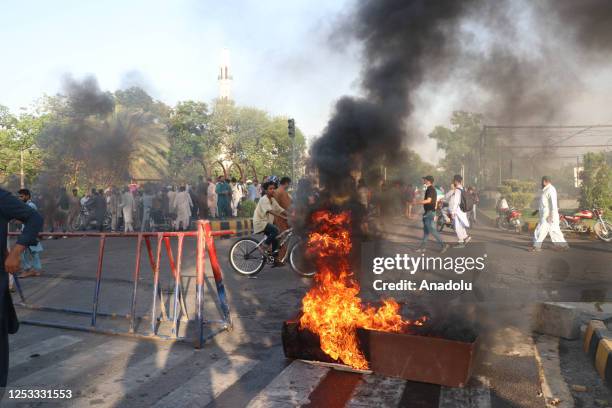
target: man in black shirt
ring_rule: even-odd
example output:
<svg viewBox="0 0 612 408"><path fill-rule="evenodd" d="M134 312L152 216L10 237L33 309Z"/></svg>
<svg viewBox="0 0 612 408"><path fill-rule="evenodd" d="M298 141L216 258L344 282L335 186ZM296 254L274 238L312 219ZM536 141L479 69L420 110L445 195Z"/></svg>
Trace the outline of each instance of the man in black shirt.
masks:
<svg viewBox="0 0 612 408"><path fill-rule="evenodd" d="M423 178L424 187L426 188L425 193L424 200L419 201L418 204L422 204L424 208L423 221L423 237L420 244L419 249L421 252L425 252L425 246L431 233L440 246L440 253L445 253L449 246L443 242L435 228L434 222L437 199L437 193L433 185L434 180L433 176L428 175Z"/></svg>

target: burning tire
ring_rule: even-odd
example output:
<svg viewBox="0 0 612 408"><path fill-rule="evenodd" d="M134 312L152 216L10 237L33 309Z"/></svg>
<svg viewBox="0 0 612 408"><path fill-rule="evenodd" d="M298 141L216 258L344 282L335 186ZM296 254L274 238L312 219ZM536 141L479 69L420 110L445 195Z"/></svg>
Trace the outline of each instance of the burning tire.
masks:
<svg viewBox="0 0 612 408"><path fill-rule="evenodd" d="M316 272L316 268L314 264L305 256L305 251L306 247L304 242L298 242L291 248L289 256L289 262L292 269L297 273L302 276L306 277L310 277L314 276Z"/></svg>
<svg viewBox="0 0 612 408"><path fill-rule="evenodd" d="M230 249L229 257L230 263L235 271L243 275L254 275L261 271L265 264L265 259L259 248L259 242L252 238L244 238L235 242Z"/></svg>

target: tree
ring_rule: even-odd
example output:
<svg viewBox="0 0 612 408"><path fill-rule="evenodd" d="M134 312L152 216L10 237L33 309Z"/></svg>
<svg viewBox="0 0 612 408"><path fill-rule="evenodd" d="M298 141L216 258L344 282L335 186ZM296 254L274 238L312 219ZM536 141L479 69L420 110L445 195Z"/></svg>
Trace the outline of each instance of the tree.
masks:
<svg viewBox="0 0 612 408"><path fill-rule="evenodd" d="M169 161L169 171L172 177L180 179L196 179L197 174L202 174L207 164L211 162L219 152L219 140L210 130L210 117L207 104L203 102L191 101L184 101L179 103L171 111L168 121L168 129L170 142Z"/></svg>
<svg viewBox="0 0 612 408"><path fill-rule="evenodd" d="M482 114L460 111L455 111L452 115L450 128L438 126L429 134L429 138L436 140L437 148L445 153L445 157L441 160L439 164L444 170L443 178L449 179L454 174L461 174L462 167L466 175L469 174L474 176L478 174L475 152L475 148L478 144L483 122L483 118Z"/></svg>
<svg viewBox="0 0 612 408"><path fill-rule="evenodd" d="M0 106L0 181L4 183L11 176L17 176L23 170L26 181L30 181L36 175L40 168L41 164L41 151L36 147L36 143L45 123L46 116L36 116L29 113L22 114L18 117L11 114L6 107Z"/></svg>
<svg viewBox="0 0 612 408"><path fill-rule="evenodd" d="M584 164L584 169L581 174L582 184L581 189L580 204L582 208L612 208L612 170L607 162L605 153L586 153L583 158Z"/></svg>
<svg viewBox="0 0 612 408"><path fill-rule="evenodd" d="M126 182L133 178L165 178L167 171L167 157L168 143L166 127L155 114L142 109L114 103L112 95L100 92L95 85L85 84L84 89L67 96L47 97L42 108L49 113L49 120L40 137L38 143L43 153L45 171L54 176L45 178L55 185L50 187L57 187L62 185L77 186L107 186ZM78 109L73 109L77 101L76 96L89 95L88 103Z"/></svg>
<svg viewBox="0 0 612 408"><path fill-rule="evenodd" d="M166 105L162 102L154 99L142 89L138 87L131 87L127 89L115 91L114 96L116 104L120 105L133 111L137 111L140 110L144 112L150 113L156 116L161 120L167 120L171 112L171 108Z"/></svg>
<svg viewBox="0 0 612 408"><path fill-rule="evenodd" d="M303 166L306 146L304 136L300 129L297 128L294 142L288 137L287 126L287 117L272 117L265 111L251 107L236 107L234 103L223 100L216 100L213 106L209 122L209 130L213 143L219 143L219 156L237 163L247 170L252 167L260 177L264 175L286 175L291 174L291 161L292 143L295 143L296 168Z"/></svg>

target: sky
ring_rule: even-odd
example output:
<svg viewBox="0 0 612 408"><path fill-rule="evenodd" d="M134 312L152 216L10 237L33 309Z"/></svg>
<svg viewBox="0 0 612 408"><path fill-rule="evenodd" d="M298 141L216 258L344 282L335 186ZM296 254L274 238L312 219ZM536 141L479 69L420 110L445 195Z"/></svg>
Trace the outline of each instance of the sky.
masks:
<svg viewBox="0 0 612 408"><path fill-rule="evenodd" d="M218 96L218 70L223 49L229 49L233 79L232 94L237 104L257 107L276 115L291 116L310 141L321 134L331 114L335 102L341 95L359 95L360 49L358 44L339 46L333 31L352 9L354 0L270 0L200 1L192 0L164 1L156 0L104 1L32 0L26 1L0 0L0 38L5 39L0 57L0 102L17 114L22 107L30 107L44 94L54 94L60 91L63 77L69 75L79 78L89 74L96 76L102 89L111 91L136 85L141 87L155 98L172 105L181 100L209 101ZM452 109L448 103L438 102L423 114L417 127L424 136L438 123L447 123ZM434 144L422 137L419 148L432 163L439 157Z"/></svg>
<svg viewBox="0 0 612 408"><path fill-rule="evenodd" d="M181 0L78 1L74 0L0 0L0 37L3 41L0 56L0 103L18 114L21 107L29 107L44 94L54 94L60 91L63 77L69 75L79 78L89 74L96 76L102 89L110 91L139 85L155 98L173 106L177 101L190 99L211 102L218 94L217 75L223 49L230 49L233 97L237 104L257 107L276 115L291 116L310 140L321 134L331 114L335 101L344 95L360 95L361 50L359 44L341 43L334 33L353 9L355 0L235 0L231 1ZM424 82L414 95L415 109L409 127L418 134L412 138L412 147L427 161L434 163L442 156L427 135L437 125L448 125L453 109L480 111L489 101L464 83L464 79L459 75L446 81ZM598 71L583 71L580 76L585 85L583 92L561 103L572 105L565 123L611 123L612 119L608 109L612 101L612 75L607 64L599 66ZM533 38L544 26L519 18L523 37L518 44L533 47ZM468 27L468 35L476 35L476 45L486 44L486 30Z"/></svg>
<svg viewBox="0 0 612 408"><path fill-rule="evenodd" d="M325 125L334 101L344 93L354 93L359 72L358 49L333 49L330 38L335 21L351 7L349 1L343 0L330 2L318 0L214 1L1 1L0 38L6 39L0 59L0 103L14 111L30 105L44 93L53 94L60 90L63 75L70 74L78 78L88 74L96 75L102 89L113 91L133 85L141 86L157 99L169 104L188 99L210 101L218 95L217 75L222 51L225 47L230 50L234 100L239 104L258 107L277 115L292 116L309 137L320 134Z"/></svg>

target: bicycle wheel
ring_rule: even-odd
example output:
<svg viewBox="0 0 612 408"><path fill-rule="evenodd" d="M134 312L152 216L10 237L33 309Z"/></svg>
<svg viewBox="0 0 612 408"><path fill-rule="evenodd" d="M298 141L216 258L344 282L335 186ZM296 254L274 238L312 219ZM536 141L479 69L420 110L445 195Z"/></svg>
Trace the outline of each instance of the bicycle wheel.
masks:
<svg viewBox="0 0 612 408"><path fill-rule="evenodd" d="M612 224L606 221L602 222L597 222L594 226L594 231L598 237L602 240L606 242L611 242L612 240Z"/></svg>
<svg viewBox="0 0 612 408"><path fill-rule="evenodd" d="M289 256L289 262L292 269L297 273L302 276L306 277L310 277L314 276L316 272L316 268L313 262L309 260L305 253L306 247L305 242L298 242L291 248Z"/></svg>
<svg viewBox="0 0 612 408"><path fill-rule="evenodd" d="M254 275L261 271L265 264L265 260L258 247L258 241L252 238L242 238L234 243L231 248L229 253L230 263L236 272L246 276Z"/></svg>

